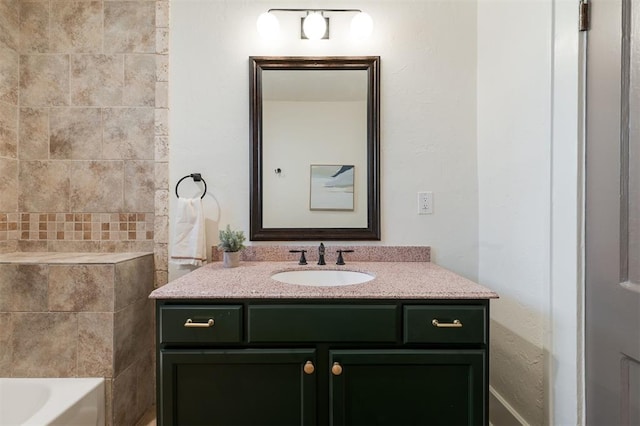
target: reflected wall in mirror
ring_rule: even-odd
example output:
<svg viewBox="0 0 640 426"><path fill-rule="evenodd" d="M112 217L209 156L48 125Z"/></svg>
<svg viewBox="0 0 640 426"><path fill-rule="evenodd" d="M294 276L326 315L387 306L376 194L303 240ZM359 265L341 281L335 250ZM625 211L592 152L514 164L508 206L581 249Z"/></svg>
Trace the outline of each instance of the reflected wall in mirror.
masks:
<svg viewBox="0 0 640 426"><path fill-rule="evenodd" d="M251 193L250 240L380 240L379 149L379 57L368 57L250 57ZM322 203L342 205L339 200L352 200L348 208L312 208L311 195L327 197ZM319 172L330 169L317 166L337 166L331 174L324 176Z"/></svg>

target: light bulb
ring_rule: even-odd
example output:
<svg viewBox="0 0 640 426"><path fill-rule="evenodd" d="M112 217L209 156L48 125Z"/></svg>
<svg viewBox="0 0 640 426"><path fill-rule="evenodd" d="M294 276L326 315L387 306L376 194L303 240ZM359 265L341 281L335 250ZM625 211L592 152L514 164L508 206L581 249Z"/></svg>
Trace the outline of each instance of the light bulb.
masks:
<svg viewBox="0 0 640 426"><path fill-rule="evenodd" d="M258 17L257 24L257 29L260 35L264 38L269 40L274 39L279 35L279 22L276 16L273 13L265 12Z"/></svg>
<svg viewBox="0 0 640 426"><path fill-rule="evenodd" d="M364 12L359 12L352 19L350 28L352 37L359 39L363 39L369 37L372 32L373 27L373 23L372 19L370 15Z"/></svg>
<svg viewBox="0 0 640 426"><path fill-rule="evenodd" d="M324 17L321 12L309 12L305 18L303 22L303 30L306 37L311 40L318 40L322 39L325 34L326 30L326 22Z"/></svg>

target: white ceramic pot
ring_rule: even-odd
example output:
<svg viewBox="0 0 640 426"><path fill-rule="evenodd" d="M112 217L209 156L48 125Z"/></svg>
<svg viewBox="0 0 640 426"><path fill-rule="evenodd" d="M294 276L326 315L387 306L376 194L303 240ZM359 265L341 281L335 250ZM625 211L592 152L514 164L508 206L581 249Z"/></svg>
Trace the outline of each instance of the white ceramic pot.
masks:
<svg viewBox="0 0 640 426"><path fill-rule="evenodd" d="M227 251L223 252L223 267L227 268L231 268L239 266L240 255L240 251L234 252L225 252Z"/></svg>

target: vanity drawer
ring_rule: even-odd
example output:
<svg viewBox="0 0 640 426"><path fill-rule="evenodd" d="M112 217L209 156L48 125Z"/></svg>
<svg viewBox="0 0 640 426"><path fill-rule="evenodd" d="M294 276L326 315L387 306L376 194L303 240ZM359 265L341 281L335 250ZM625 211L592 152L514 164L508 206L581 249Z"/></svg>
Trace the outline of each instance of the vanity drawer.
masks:
<svg viewBox="0 0 640 426"><path fill-rule="evenodd" d="M242 306L238 305L202 306L191 305L189 306L161 306L160 311L160 332L159 339L161 344L168 343L231 343L240 342L242 337Z"/></svg>
<svg viewBox="0 0 640 426"><path fill-rule="evenodd" d="M395 342L397 338L397 307L393 305L277 305L255 305L248 308L248 340L253 343L258 342Z"/></svg>
<svg viewBox="0 0 640 426"><path fill-rule="evenodd" d="M486 322L486 310L484 306L431 306L409 305L404 307L404 343L487 343Z"/></svg>

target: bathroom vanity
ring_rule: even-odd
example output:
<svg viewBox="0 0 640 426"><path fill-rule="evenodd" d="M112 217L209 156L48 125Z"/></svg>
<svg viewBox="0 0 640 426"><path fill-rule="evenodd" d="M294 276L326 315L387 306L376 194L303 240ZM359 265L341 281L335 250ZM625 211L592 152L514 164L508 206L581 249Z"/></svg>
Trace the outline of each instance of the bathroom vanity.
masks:
<svg viewBox="0 0 640 426"><path fill-rule="evenodd" d="M489 290L429 262L358 262L340 266L298 266L293 262L243 262L239 268L225 269L215 262L152 292L151 298L156 299L157 331L158 425L417 425L488 425L489 300L498 296ZM270 277L277 272L300 269L315 270L327 269L364 272L376 277L369 282L351 285L324 287L280 283Z"/></svg>

